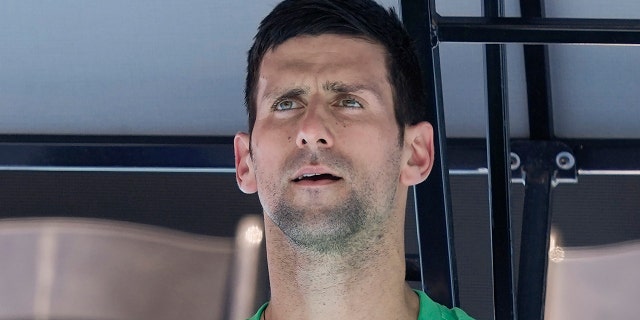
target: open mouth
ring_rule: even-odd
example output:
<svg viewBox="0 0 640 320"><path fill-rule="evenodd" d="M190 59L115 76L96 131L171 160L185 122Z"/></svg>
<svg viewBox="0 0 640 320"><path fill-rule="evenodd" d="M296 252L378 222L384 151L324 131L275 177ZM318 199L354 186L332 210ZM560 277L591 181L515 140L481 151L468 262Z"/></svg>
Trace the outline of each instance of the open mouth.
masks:
<svg viewBox="0 0 640 320"><path fill-rule="evenodd" d="M341 179L342 178L329 174L321 174L313 173L311 174L304 174L294 179L293 178L293 182L312 181L337 181Z"/></svg>

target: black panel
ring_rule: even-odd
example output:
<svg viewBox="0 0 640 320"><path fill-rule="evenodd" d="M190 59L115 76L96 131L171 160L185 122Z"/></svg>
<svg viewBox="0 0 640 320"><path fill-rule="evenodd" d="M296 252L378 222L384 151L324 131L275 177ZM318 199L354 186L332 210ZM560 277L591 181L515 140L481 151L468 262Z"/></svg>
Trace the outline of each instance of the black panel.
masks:
<svg viewBox="0 0 640 320"><path fill-rule="evenodd" d="M605 245L640 239L640 176L636 175L630 176L600 175L588 176L590 175L580 176L579 184L560 184L554 191L552 206L552 225L560 234L560 246L571 247Z"/></svg>
<svg viewBox="0 0 640 320"><path fill-rule="evenodd" d="M237 222L244 214L261 214L261 208L256 195L246 195L240 192L236 186L234 173L154 173L128 172L63 172L41 171L0 171L0 217L37 217L41 216L101 218L127 221L171 228L194 233L228 237L233 236Z"/></svg>

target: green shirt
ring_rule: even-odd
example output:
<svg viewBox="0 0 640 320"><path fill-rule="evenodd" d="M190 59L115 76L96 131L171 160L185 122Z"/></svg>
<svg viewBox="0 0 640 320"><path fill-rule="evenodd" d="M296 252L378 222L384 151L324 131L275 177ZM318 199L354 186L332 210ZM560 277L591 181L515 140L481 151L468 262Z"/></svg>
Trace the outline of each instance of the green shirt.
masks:
<svg viewBox="0 0 640 320"><path fill-rule="evenodd" d="M417 320L474 320L459 308L450 309L433 301L422 291L415 290L419 297L420 307ZM268 304L266 302L257 312L254 316L247 320L260 320L261 316Z"/></svg>

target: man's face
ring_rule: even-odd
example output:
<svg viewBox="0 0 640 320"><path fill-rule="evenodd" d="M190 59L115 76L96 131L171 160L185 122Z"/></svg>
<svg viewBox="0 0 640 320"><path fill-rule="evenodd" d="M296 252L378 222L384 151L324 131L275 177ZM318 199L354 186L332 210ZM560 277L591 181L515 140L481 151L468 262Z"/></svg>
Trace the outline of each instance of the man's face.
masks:
<svg viewBox="0 0 640 320"><path fill-rule="evenodd" d="M385 59L385 49L380 45L361 39L335 35L294 37L266 53L261 64L256 100L256 119L250 142L251 156L247 160L255 178L255 186L266 214L294 243L322 250L332 250L362 230L385 221L396 205L403 145L398 142L399 131L394 115L392 90L388 80Z"/></svg>

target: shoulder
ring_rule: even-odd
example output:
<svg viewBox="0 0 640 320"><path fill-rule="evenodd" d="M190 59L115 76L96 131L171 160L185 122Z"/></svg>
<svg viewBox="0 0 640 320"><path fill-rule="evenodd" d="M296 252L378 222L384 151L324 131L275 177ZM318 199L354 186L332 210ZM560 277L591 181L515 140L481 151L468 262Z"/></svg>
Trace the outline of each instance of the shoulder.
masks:
<svg viewBox="0 0 640 320"><path fill-rule="evenodd" d="M420 299L420 309L418 317L418 320L473 320L473 318L468 315L463 311L461 309L457 308L450 309L442 305L435 302L428 297L427 294L422 291L416 290L416 292Z"/></svg>
<svg viewBox="0 0 640 320"><path fill-rule="evenodd" d="M264 304L258 309L258 310L255 315L246 320L260 320L262 315L262 314L266 308L268 304L268 302Z"/></svg>

